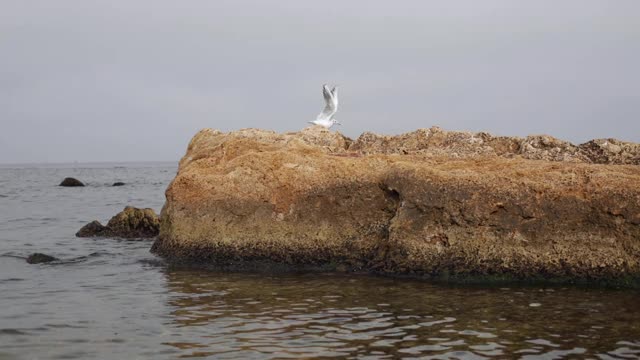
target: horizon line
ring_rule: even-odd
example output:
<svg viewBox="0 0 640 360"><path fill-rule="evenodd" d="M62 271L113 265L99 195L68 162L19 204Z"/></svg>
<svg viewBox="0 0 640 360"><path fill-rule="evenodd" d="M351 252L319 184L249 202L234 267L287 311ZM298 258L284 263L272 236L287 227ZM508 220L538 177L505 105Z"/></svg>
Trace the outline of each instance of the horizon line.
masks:
<svg viewBox="0 0 640 360"><path fill-rule="evenodd" d="M124 164L157 163L177 163L181 160L136 160L114 161L108 160L110 161L67 161L41 162L43 161L35 162L0 162L0 166L7 166L30 165L71 165L94 164Z"/></svg>

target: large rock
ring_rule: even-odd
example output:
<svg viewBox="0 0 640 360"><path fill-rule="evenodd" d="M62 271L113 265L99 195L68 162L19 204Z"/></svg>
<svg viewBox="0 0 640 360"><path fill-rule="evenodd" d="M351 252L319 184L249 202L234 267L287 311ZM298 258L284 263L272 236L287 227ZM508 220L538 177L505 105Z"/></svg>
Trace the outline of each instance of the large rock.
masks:
<svg viewBox="0 0 640 360"><path fill-rule="evenodd" d="M76 179L71 177L68 177L64 179L63 180L59 185L59 186L68 187L84 187L85 185L80 181Z"/></svg>
<svg viewBox="0 0 640 360"><path fill-rule="evenodd" d="M156 213L150 208L141 209L133 207L127 206L124 210L112 217L105 227L99 221L95 220L82 227L76 234L77 237L114 237L134 239L143 238L151 238L157 236L159 231L159 219Z"/></svg>
<svg viewBox="0 0 640 360"><path fill-rule="evenodd" d="M397 136L382 136L366 133L354 141L336 133L313 127L297 133L282 134L252 129L227 133L206 129L195 135L180 163L178 174L166 191L166 202L162 211L160 234L151 250L174 261L194 261L217 265L266 263L364 270L397 274L441 275L454 274L495 274L527 278L562 277L594 279L640 274L640 167L628 165L599 165L591 163L638 163L638 144L625 143L616 156L593 156L594 151L546 136L519 138L496 137L483 133L446 132L436 127Z"/></svg>

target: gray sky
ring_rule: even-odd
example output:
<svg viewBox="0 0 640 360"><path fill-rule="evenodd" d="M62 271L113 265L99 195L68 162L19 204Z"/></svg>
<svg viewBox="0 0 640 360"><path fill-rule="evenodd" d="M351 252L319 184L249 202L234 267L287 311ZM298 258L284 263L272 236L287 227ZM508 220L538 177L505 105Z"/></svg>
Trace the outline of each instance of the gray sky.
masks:
<svg viewBox="0 0 640 360"><path fill-rule="evenodd" d="M321 85L326 82L340 84L340 108L335 117L345 125L337 129L354 138L364 131L393 134L436 125L452 130L487 131L502 135L548 134L575 142L610 136L640 143L640 0L427 1L331 1L261 1L60 0L52 1L0 0L0 163L94 161L177 160L182 156L192 135L205 126L225 131L248 127L288 131L302 128L319 113L323 105Z"/></svg>

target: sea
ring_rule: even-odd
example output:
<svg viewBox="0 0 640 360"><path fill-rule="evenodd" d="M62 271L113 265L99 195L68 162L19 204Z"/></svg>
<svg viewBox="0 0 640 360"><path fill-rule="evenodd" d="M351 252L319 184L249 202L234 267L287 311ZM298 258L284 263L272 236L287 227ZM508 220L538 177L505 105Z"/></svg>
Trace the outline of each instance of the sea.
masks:
<svg viewBox="0 0 640 360"><path fill-rule="evenodd" d="M78 238L73 234L92 219L104 223L126 206L148 207L160 212L164 202L164 192L177 171L177 163L76 163L72 164L0 165L0 359L167 359L190 358L232 359L305 359L326 358L367 359L640 359L640 294L639 290L562 285L476 284L436 283L415 279L403 279L357 274L311 273L254 273L224 272L169 265L149 252L153 240L125 240L109 238ZM38 251L61 259L52 263L28 264L24 258ZM66 177L76 177L88 186L71 188L57 186ZM113 187L115 181L125 182L125 186Z"/></svg>

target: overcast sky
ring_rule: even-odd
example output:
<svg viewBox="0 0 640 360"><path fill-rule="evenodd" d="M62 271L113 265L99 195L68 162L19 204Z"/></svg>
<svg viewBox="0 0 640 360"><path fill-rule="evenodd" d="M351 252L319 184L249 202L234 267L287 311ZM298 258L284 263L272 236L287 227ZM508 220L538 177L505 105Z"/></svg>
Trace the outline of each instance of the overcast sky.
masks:
<svg viewBox="0 0 640 360"><path fill-rule="evenodd" d="M179 160L194 133L205 126L226 131L249 127L288 131L304 128L323 108L321 85L326 82L340 84L340 105L336 118L344 124L338 130L354 138L364 131L394 134L437 125L450 130L486 131L501 135L548 134L578 143L594 138L613 137L640 143L640 0L426 1L329 1L261 1L59 0L54 1L0 0L0 163L98 161Z"/></svg>

